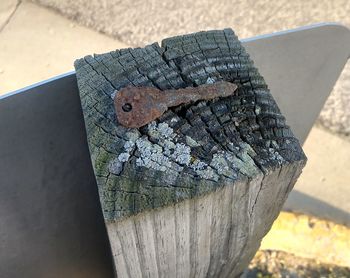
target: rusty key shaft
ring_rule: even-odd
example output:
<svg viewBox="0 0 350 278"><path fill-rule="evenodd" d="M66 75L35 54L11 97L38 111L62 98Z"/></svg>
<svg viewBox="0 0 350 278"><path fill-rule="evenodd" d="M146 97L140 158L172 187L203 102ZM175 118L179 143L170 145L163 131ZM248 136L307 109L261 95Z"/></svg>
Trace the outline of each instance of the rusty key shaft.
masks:
<svg viewBox="0 0 350 278"><path fill-rule="evenodd" d="M225 81L221 81L213 84L207 84L196 87L188 87L183 89L162 91L153 87L135 87L129 86L124 88L117 92L114 101L118 122L126 127L138 128L147 124L161 116L170 107L179 106L177 105L195 102L199 100L208 100L220 97L225 97L233 95L237 88L235 84Z"/></svg>

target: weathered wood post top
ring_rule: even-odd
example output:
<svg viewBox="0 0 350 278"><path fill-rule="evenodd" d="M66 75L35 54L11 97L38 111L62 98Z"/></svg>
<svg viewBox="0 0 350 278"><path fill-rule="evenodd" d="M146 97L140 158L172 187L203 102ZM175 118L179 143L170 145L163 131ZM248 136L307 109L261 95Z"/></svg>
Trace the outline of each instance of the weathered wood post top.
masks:
<svg viewBox="0 0 350 278"><path fill-rule="evenodd" d="M75 64L91 159L99 190L100 198L113 253L117 277L236 277L242 272L256 252L263 236L267 233L307 161L298 141L291 131L264 81L243 47L231 29L226 29L179 36L163 40L161 46L155 43L142 48L124 49L78 59ZM233 89L227 94L217 94L207 98L201 88L213 87L229 82ZM125 93L126 88L141 88L141 93L136 98ZM130 101L124 104L118 113L118 106L124 98ZM139 114L126 114L132 111Z"/></svg>

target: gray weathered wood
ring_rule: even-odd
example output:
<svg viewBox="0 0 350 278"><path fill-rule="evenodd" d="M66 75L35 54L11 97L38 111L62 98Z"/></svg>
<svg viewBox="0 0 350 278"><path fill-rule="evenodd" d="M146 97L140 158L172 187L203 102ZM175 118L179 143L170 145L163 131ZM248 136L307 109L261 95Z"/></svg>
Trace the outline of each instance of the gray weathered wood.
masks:
<svg viewBox="0 0 350 278"><path fill-rule="evenodd" d="M113 252L118 277L233 277L241 273L257 250L262 238L270 228L301 171L306 160L298 141L292 134L262 78L231 29L203 32L163 40L162 45L154 44L142 48L117 50L106 54L88 56L76 61L75 65L92 161L99 189L100 198ZM208 101L203 101L170 109L159 119L140 129L128 129L118 124L113 105L114 94L127 85L156 87L162 90L211 83L221 80L233 82L239 86L236 96Z"/></svg>

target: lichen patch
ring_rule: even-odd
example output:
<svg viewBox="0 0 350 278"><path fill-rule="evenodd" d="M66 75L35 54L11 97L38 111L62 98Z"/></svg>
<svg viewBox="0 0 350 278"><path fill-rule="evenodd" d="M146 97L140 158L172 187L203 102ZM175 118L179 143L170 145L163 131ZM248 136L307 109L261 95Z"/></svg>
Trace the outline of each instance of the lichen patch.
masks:
<svg viewBox="0 0 350 278"><path fill-rule="evenodd" d="M259 170L253 159L256 154L250 145L244 142L235 147L231 146L234 152L228 151L219 151L213 154L212 158L209 164L206 163L198 158L191 155L191 148L200 146L197 142L190 137L186 135L186 143L178 142L178 136L170 126L166 123L157 123L154 121L147 125L147 132L142 137L139 131L131 131L126 134L127 140L124 145L124 152L120 153L117 158L110 162L109 169L112 174L120 174L123 168L123 164L127 162L132 156L136 152L136 166L149 168L163 172L167 171L172 173L176 176L187 167L193 170L200 178L209 180L218 181L220 176L223 176L230 179L237 179L239 172L244 175L250 177L254 176Z"/></svg>

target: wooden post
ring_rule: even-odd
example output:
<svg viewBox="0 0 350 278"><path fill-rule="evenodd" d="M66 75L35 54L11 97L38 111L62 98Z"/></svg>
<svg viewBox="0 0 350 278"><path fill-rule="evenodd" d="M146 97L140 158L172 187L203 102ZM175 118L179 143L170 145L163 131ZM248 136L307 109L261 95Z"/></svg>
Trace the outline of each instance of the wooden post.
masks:
<svg viewBox="0 0 350 278"><path fill-rule="evenodd" d="M235 277L242 272L256 252L263 237L270 228L306 162L306 158L297 139L293 136L263 79L239 41L231 29L210 31L164 39L161 46L156 43L143 48L123 49L104 54L84 57L75 63L89 146L104 215L113 253L117 277ZM171 108L157 120L139 129L126 128L119 124L116 118L113 102L114 97L118 90L127 86L152 86L162 90L182 88L212 83L222 80L233 82L238 86L237 95Z"/></svg>

